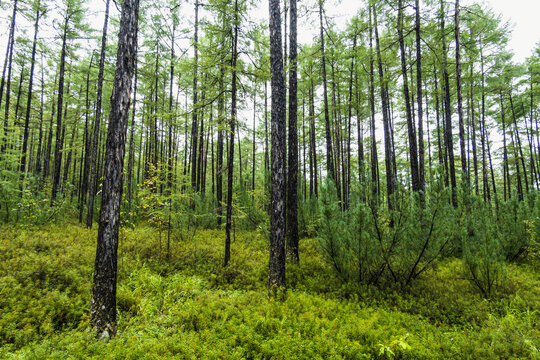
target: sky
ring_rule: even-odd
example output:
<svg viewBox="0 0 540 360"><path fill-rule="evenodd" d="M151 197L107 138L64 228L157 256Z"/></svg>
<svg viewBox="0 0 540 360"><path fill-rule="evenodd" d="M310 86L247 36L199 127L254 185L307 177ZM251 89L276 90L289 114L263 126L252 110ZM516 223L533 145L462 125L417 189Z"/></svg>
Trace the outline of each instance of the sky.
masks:
<svg viewBox="0 0 540 360"><path fill-rule="evenodd" d="M485 0L484 3L493 9L496 14L502 14L504 20L510 20L510 23L514 25L513 33L508 47L515 52L514 60L520 62L532 54L532 50L540 43L540 27L538 23L538 16L540 13L540 0Z"/></svg>
<svg viewBox="0 0 540 360"><path fill-rule="evenodd" d="M540 0L461 0L461 5L465 6L475 2L479 2L493 9L496 14L501 14L504 21L509 21L514 31L507 47L515 53L514 62L521 62L531 55L533 50L540 41L540 27L538 23L538 14L540 14ZM357 0L325 0L325 10L328 16L332 17L338 28L344 28L349 20L365 2ZM95 15L87 17L93 28L102 29L104 0L88 0L88 5ZM318 23L310 24L299 19L299 43L306 43L311 42L314 36L318 35ZM9 17L11 13L11 5L8 10L0 11L0 33L7 34L9 27ZM268 1L261 1L253 17L259 19L266 19L268 15ZM188 4L194 1L188 0L181 5L187 13L194 8ZM7 36L0 36L0 49L5 49L7 41ZM305 1L299 0L299 12L302 13L302 5ZM112 14L116 12L112 3L111 5ZM311 14L310 18L316 20L316 16ZM455 0L446 0L452 2Z"/></svg>
<svg viewBox="0 0 540 360"><path fill-rule="evenodd" d="M540 26L538 18L540 11L540 0L461 0L460 5L465 6L474 3L478 3L483 4L494 10L494 14L501 14L503 21L509 21L514 29L508 46L515 54L514 61L519 62L523 61L532 54L532 50L540 43ZM364 3L364 1L354 0L329 0L330 6L326 6L325 10L327 14L333 17L338 25L344 27L347 21ZM312 37L311 33L319 30L315 29L311 30L304 29L305 33L299 35L300 40L306 41ZM455 0L446 0L452 2Z"/></svg>

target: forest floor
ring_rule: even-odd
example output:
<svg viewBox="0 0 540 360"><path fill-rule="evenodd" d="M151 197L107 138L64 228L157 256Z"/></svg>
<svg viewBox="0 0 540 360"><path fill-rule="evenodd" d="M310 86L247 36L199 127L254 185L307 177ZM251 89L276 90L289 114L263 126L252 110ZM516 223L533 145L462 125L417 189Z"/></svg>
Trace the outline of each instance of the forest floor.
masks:
<svg viewBox="0 0 540 360"><path fill-rule="evenodd" d="M263 233L237 231L232 243L231 264L226 270L222 267L224 231L200 230L192 238L182 241L172 239L168 259L166 251L166 233L147 227L121 231L118 264L118 336L109 341L95 339L89 328L87 316L91 290L96 233L74 224L61 224L36 229L0 226L0 359L45 359L95 358L102 359L343 359L398 358L455 359L540 358L540 271L527 264L507 264L508 279L491 300L483 300L462 274L460 259L446 259L436 268L426 273L407 291L341 285L321 258L315 239L301 239L300 265L287 264L288 291L284 300L269 296L267 288L268 243Z"/></svg>

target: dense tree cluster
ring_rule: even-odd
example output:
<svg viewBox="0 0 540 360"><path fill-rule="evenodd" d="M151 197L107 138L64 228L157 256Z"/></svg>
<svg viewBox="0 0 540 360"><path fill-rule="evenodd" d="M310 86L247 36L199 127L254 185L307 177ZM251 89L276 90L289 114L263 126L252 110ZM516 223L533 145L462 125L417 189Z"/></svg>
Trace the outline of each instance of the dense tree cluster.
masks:
<svg viewBox="0 0 540 360"><path fill-rule="evenodd" d="M327 240L334 233L329 215L319 222L316 199L324 192L325 209L370 218L371 237L386 241L379 225L382 218L389 220L388 228L416 225L429 240L437 235L436 215L443 189L449 190L447 202L462 210L481 206L467 196L478 196L487 208L504 208L511 199L521 201L540 187L540 145L538 123L540 104L540 47L523 63L515 63L505 45L510 35L507 24L485 7L444 1L396 0L381 2L367 0L345 27L338 27L325 11L329 3L311 0L297 8L296 1L269 1L269 20L249 21L257 6L245 0L217 0L185 2L166 0L140 3L139 28L131 51L133 83L119 81L114 55L126 39L118 13L107 0L99 10L106 14L101 32L88 25L90 3L80 0L15 0L1 5L7 37L0 88L0 216L2 221L44 223L64 214L77 213L79 221L90 228L102 210L100 225L111 218L103 215L103 206L110 206L109 190L114 187L123 226L145 221L167 230L168 237L183 239L195 228L225 228L225 267L234 255L231 242L235 227L264 229L270 237L270 286L285 287L285 257L299 262L299 237L320 231ZM403 278L391 274L399 284L408 284L429 261L426 245L414 263L402 266ZM317 25L317 34L309 44L297 43L297 17ZM362 270L362 276L376 279L393 266L384 250L380 262ZM418 199L418 218L401 218L395 213L406 212L403 200ZM123 133L122 145L114 149L112 127ZM118 85L131 97L130 108L119 98ZM108 161L121 161L120 172L107 166ZM101 331L115 332L115 325L99 325ZM122 6L132 8L136 2L124 0ZM444 235L432 240L442 247ZM334 249L326 247L331 259L335 259ZM342 276L349 271L335 264Z"/></svg>

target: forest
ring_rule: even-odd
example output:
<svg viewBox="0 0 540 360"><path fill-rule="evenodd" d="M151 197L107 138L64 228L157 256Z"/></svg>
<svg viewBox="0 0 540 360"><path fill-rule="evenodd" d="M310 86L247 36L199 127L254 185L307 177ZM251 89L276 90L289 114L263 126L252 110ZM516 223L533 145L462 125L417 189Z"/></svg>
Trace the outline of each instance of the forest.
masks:
<svg viewBox="0 0 540 360"><path fill-rule="evenodd" d="M102 0L0 0L0 50L4 49L0 87L0 359L479 359L540 359L540 41L525 60L516 60L508 44L512 36L511 24L484 4L462 0L363 0L344 17L334 11L343 4L334 0L205 0Z"/></svg>

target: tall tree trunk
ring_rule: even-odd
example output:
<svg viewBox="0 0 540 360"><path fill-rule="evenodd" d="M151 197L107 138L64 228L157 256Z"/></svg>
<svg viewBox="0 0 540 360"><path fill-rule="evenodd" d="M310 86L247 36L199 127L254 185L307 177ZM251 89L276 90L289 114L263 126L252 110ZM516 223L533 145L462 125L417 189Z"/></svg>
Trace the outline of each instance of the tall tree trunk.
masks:
<svg viewBox="0 0 540 360"><path fill-rule="evenodd" d="M53 204L56 198L58 186L59 186L62 157L63 137L61 133L62 131L62 123L64 86L65 66L65 62L67 42L67 36L69 21L71 15L68 8L65 15L64 29L62 47L60 59L59 81L58 88L57 120L55 152L54 155L54 168L51 199L51 205Z"/></svg>
<svg viewBox="0 0 540 360"><path fill-rule="evenodd" d="M417 97L418 123L418 144L419 166L419 189L422 193L422 198L424 197L423 193L425 190L425 152L424 147L423 124L422 75L422 60L421 47L420 24L420 9L419 0L415 0L415 24L416 46L416 75Z"/></svg>
<svg viewBox="0 0 540 360"><path fill-rule="evenodd" d="M454 207L457 207L457 194L455 169L453 147L453 142L451 118L450 86L447 65L447 57L445 34L444 7L441 0L441 24L442 46L442 60L443 82L444 89L445 129L445 140L447 155L448 153L450 179L452 195L452 203Z"/></svg>
<svg viewBox="0 0 540 360"><path fill-rule="evenodd" d="M460 145L461 155L461 163L462 171L466 179L468 185L470 185L470 177L467 170L467 159L464 124L463 106L461 76L461 66L460 43L460 30L459 26L460 18L460 9L459 0L455 0L455 39L456 49L455 53L456 65L456 80L457 102L458 112Z"/></svg>
<svg viewBox="0 0 540 360"><path fill-rule="evenodd" d="M514 130L518 148L520 161L523 169L523 173L526 191L527 195L529 192L529 186L527 172L525 164L524 156L523 152L520 138L517 123L517 119L514 106L512 94L510 92L509 96L510 104L511 105L512 117L514 126Z"/></svg>
<svg viewBox="0 0 540 360"><path fill-rule="evenodd" d="M314 85L313 80L310 76L310 106L309 110L310 124L310 148L311 156L313 161L314 193L316 198L318 198L318 174L317 157L316 146L315 123L315 119L314 96Z"/></svg>
<svg viewBox="0 0 540 360"><path fill-rule="evenodd" d="M137 67L138 64L137 59L135 59L134 72L133 101L131 117L130 136L129 140L128 163L127 186L128 213L128 215L131 211L132 193L132 177L134 162L134 142L135 120L136 109L137 93L137 76L138 72ZM170 183L168 188L170 189Z"/></svg>
<svg viewBox="0 0 540 360"><path fill-rule="evenodd" d="M97 150L98 152L100 127L103 79L105 56L107 37L107 31L110 0L106 1L104 24L102 34L99 67L97 88L96 111L96 115L94 125L93 134L92 149L91 166L87 213L86 222L86 227L91 228L93 223L94 205L94 201L97 190L98 171Z"/></svg>
<svg viewBox="0 0 540 360"><path fill-rule="evenodd" d="M374 25L376 44L376 49L378 66L381 97L383 116L384 135L385 143L385 159L387 188L387 201L389 209L392 209L392 196L396 189L396 182L393 157L394 152L392 144L393 144L391 132L392 133L390 121L390 113L388 101L388 94L385 87L385 82L381 56L377 20L377 15L375 9L372 9L373 13Z"/></svg>
<svg viewBox="0 0 540 360"><path fill-rule="evenodd" d="M14 42L15 38L14 38L16 19L18 0L14 0L13 5L13 12L11 22L8 42L6 54L7 62L8 74L6 82L6 97L4 119L4 127L3 140L0 149L0 153L3 154L6 149L8 141L9 114L10 102L11 75L12 71L13 51ZM4 83L4 77L6 64L4 64L4 70L3 68L2 78L0 86L0 107L2 102Z"/></svg>
<svg viewBox="0 0 540 360"><path fill-rule="evenodd" d="M326 148L327 152L326 156L327 164L327 170L329 178L336 183L336 187L338 181L336 177L334 164L334 160L332 148L332 144L330 126L328 103L327 81L325 52L324 41L323 14L323 0L318 0L319 2L320 35L321 57L321 65L323 81L324 114L325 120L325 126Z"/></svg>
<svg viewBox="0 0 540 360"><path fill-rule="evenodd" d="M122 194L122 180L124 160L126 131L129 113L131 84L134 71L137 46L137 36L139 4L138 0L123 0L122 6L116 66L111 103L107 141L106 158L99 223L91 304L90 305L90 316L92 327L98 337L105 338L115 335L117 330L116 309L117 256L120 209Z"/></svg>
<svg viewBox="0 0 540 360"><path fill-rule="evenodd" d="M32 49L31 66L29 78L26 110L23 142L22 155L20 166L20 170L24 176L26 169L26 160L28 143L30 114L31 110L32 93L34 73L35 63L35 59L37 42L37 38L40 15L40 0L36 0L36 18L34 28L34 35Z"/></svg>
<svg viewBox="0 0 540 360"><path fill-rule="evenodd" d="M473 161L474 171L474 179L475 193L477 196L479 191L478 172L477 146L477 140L475 118L475 111L474 90L473 69L473 65L471 62L470 69L470 78L471 76L470 85L470 92L471 114L472 140Z"/></svg>
<svg viewBox="0 0 540 360"><path fill-rule="evenodd" d="M175 14L170 14L173 19L173 26L171 40L170 78L169 85L169 107L168 111L169 115L168 154L167 160L168 164L167 177L167 188L170 194L172 192L173 170L173 131L175 120L175 116L173 113L173 90L174 78L175 44L175 33L176 27Z"/></svg>
<svg viewBox="0 0 540 360"><path fill-rule="evenodd" d="M416 138L416 134L412 114L407 73L407 69L403 30L403 4L402 0L398 0L398 22L397 26L401 59L401 67L403 83L403 91L406 108L406 115L408 131L408 137L410 158L410 162L412 182L412 187L413 191L417 192L421 190L418 165L418 156Z"/></svg>
<svg viewBox="0 0 540 360"><path fill-rule="evenodd" d="M379 186L378 183L379 179L378 172L378 158L376 140L375 115L375 92L374 69L373 44L373 33L372 14L371 5L369 8L369 59L370 69L369 92L370 114L370 124L371 152L371 176L372 198L372 206L374 207L378 201Z"/></svg>
<svg viewBox="0 0 540 360"><path fill-rule="evenodd" d="M41 81L40 112L39 119L40 117L39 133L38 146L36 159L35 172L36 174L40 174L42 169L41 166L42 149L43 135L43 123L44 101L44 91L45 87L44 78L43 59L43 55L41 55L41 66L42 64L41 73Z"/></svg>
<svg viewBox="0 0 540 360"><path fill-rule="evenodd" d="M252 180L251 189L254 193L255 187L255 180L256 158L256 116L257 112L256 99L257 94L255 88L254 92L253 105L254 109L253 114L253 127L252 148ZM254 194L253 192L252 199L254 199Z"/></svg>
<svg viewBox="0 0 540 360"><path fill-rule="evenodd" d="M80 195L79 216L79 223L83 222L84 205L86 202L86 198L88 191L88 180L90 169L90 137L88 124L90 108L89 95L90 74L94 57L94 53L92 52L86 80L85 107L85 118L84 141L85 145L84 152L84 166L82 178Z"/></svg>
<svg viewBox="0 0 540 360"><path fill-rule="evenodd" d="M193 103L192 118L191 141L191 185L194 192L196 190L197 180L197 154L198 128L198 118L197 120L198 110L197 100L198 92L197 88L198 82L198 27L199 23L198 19L199 1L195 0L195 17L194 40L194 66L193 89Z"/></svg>
<svg viewBox="0 0 540 360"><path fill-rule="evenodd" d="M285 142L286 131L285 124L285 86L283 72L283 62L281 42L281 25L279 0L269 0L270 53L272 101L271 108L272 139L271 160L271 191L270 214L270 244L269 267L269 287L275 291L279 289L284 291L286 286L285 279L285 180L285 159L286 155ZM322 2L319 2L321 21L322 26ZM326 100L325 114L328 121L328 109ZM329 126L327 122L327 139L329 142Z"/></svg>
<svg viewBox="0 0 540 360"><path fill-rule="evenodd" d="M287 252L295 262L299 262L299 245L297 205L298 197L297 191L298 187L298 145L297 122L297 110L298 106L297 93L297 7L296 0L290 0L290 44L289 55L290 59L289 82L289 132L287 186L287 218L286 222L287 238Z"/></svg>
<svg viewBox="0 0 540 360"><path fill-rule="evenodd" d="M224 266L228 266L230 259L231 230L232 224L233 175L234 167L234 150L235 126L237 115L237 72L236 68L237 64L237 49L239 20L238 7L238 0L235 0L234 7L234 33L231 63L232 73L231 96L231 108L230 131L230 141L228 151L228 160L227 164L228 170L227 210L226 221L226 238L225 245Z"/></svg>
<svg viewBox="0 0 540 360"><path fill-rule="evenodd" d="M224 171L223 164L223 148L224 106L223 92L224 88L223 77L224 70L223 69L224 66L222 62L220 65L220 74L219 83L220 95L218 99L218 125L217 154L216 189L217 211L217 227L220 228L222 221L222 212L223 206L222 202L223 172Z"/></svg>

